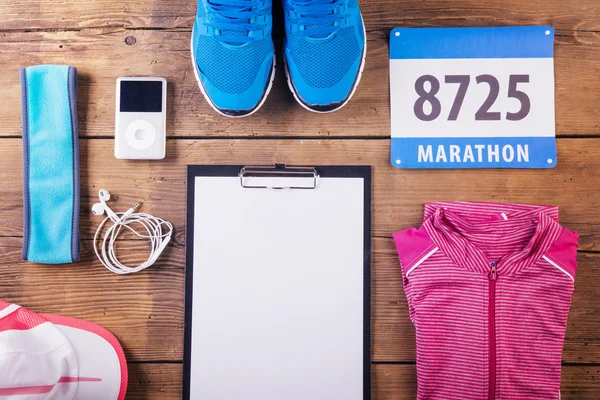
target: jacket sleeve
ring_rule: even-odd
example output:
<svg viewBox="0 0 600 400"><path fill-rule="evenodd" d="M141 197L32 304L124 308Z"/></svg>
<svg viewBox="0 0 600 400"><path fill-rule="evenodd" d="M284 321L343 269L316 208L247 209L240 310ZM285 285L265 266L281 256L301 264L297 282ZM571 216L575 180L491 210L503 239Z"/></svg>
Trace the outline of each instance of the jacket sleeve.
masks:
<svg viewBox="0 0 600 400"><path fill-rule="evenodd" d="M416 314L414 306L410 275L415 266L418 266L419 261L429 253L435 246L422 226L420 229L412 228L394 233L393 237L400 261L401 272L403 285L409 308L409 315L412 322L416 324Z"/></svg>
<svg viewBox="0 0 600 400"><path fill-rule="evenodd" d="M576 276L577 266L577 251L579 239L578 233L563 229L561 234L546 253L547 257L567 272L574 280Z"/></svg>

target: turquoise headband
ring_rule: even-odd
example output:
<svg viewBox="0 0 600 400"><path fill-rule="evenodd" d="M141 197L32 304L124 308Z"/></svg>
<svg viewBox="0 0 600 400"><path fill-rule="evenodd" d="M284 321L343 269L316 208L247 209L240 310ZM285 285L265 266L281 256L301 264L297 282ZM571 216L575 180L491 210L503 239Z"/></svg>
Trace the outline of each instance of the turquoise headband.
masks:
<svg viewBox="0 0 600 400"><path fill-rule="evenodd" d="M79 168L78 131L76 105L77 81L76 69L70 66L48 65L41 65L21 69L24 171L24 234L22 258L36 263L57 264L79 261L80 256L79 235Z"/></svg>

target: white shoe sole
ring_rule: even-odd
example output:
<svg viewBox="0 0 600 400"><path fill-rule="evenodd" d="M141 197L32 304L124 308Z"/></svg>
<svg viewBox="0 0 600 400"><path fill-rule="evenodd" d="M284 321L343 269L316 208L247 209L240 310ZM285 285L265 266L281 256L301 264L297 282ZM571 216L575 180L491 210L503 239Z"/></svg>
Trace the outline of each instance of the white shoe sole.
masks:
<svg viewBox="0 0 600 400"><path fill-rule="evenodd" d="M293 94L297 102L304 108L312 112L316 113L325 114L334 112L339 110L345 106L351 99L354 95L356 91L361 80L364 69L366 63L367 45L367 39L366 28L363 20L364 45L362 59L357 78L350 94L346 99L341 102L339 106L333 109L324 111L312 109L301 100L293 85L287 64L284 48L284 67L286 75L288 86ZM362 20L362 14L361 17Z"/></svg>
<svg viewBox="0 0 600 400"><path fill-rule="evenodd" d="M204 97L208 103L215 111L221 115L231 118L241 118L249 116L253 114L260 109L266 100L267 97L272 88L275 76L276 62L275 54L273 57L273 63L270 77L268 86L261 99L258 105L254 107L251 111L246 114L238 115L233 115L227 114L223 112L218 108L214 104L210 98L207 94L205 89L202 83L198 72L198 68L195 57L194 53L194 49L193 42L194 44L193 30L192 33L192 37L190 47L191 56L192 60L194 73L199 87Z"/></svg>

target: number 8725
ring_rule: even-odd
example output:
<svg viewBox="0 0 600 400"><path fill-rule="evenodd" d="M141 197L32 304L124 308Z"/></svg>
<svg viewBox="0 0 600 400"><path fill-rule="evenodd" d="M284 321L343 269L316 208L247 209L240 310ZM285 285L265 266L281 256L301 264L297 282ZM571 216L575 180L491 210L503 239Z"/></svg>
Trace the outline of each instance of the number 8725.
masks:
<svg viewBox="0 0 600 400"><path fill-rule="evenodd" d="M419 97L414 105L415 116L420 120L428 122L436 120L441 115L442 107L440 100L436 96L440 90L440 82L434 75L425 75L418 78L415 83L415 89ZM480 75L475 78L478 85L484 83L489 85L489 94L475 115L475 121L498 121L502 119L501 113L490 111L499 96L500 86L498 79L492 75ZM516 112L507 112L505 119L511 121L521 121L529 115L531 108L531 102L529 97L525 92L518 90L518 84L530 82L530 75L510 75L509 82L508 98L517 99L521 105L520 110ZM471 75L446 75L445 84L458 84L458 90L448 117L448 121L457 121L471 81ZM426 102L431 105L431 111L428 115L424 108ZM425 87L425 82L431 84L428 91Z"/></svg>

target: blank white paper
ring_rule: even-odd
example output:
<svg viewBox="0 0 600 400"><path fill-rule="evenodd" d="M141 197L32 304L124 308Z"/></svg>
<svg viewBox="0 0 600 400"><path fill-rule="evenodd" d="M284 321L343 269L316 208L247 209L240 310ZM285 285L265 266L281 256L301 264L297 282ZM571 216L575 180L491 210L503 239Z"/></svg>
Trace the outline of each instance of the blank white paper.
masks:
<svg viewBox="0 0 600 400"><path fill-rule="evenodd" d="M320 178L317 190L243 189L237 177L195 177L192 332L190 393L192 400L363 400L364 184L363 178Z"/></svg>

